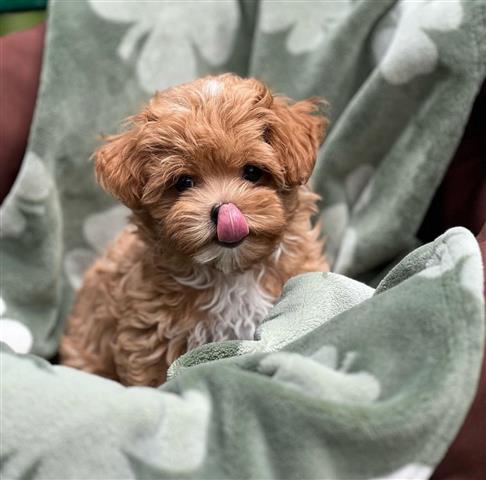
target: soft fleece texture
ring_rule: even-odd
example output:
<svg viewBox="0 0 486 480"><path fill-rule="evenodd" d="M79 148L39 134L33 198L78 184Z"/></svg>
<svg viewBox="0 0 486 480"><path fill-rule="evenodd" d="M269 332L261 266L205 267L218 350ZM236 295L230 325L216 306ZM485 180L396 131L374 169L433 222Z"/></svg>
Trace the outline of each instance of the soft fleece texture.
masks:
<svg viewBox="0 0 486 480"><path fill-rule="evenodd" d="M135 109L154 90L213 71L231 70L244 75L257 75L293 98L324 94L331 103L332 128L313 180L324 197L322 208L333 270L376 283L384 275L380 272L417 244L415 232L457 144L485 70L485 2L285 2L277 9L268 2L217 2L198 14L197 3L130 9L98 2L52 2L41 88L29 144L19 178L1 210L2 300L1 336L19 351L49 356L55 352L63 320L83 270L123 223L126 214L93 185L88 157L99 133L113 131L118 120ZM455 229L435 244L412 253L384 279L374 296L368 287L337 275L301 277L291 282L257 342L210 345L180 360L172 370L179 375L158 390L126 389L105 380L58 367L48 368L38 359L2 354L2 396L9 413L3 420L2 465L6 478L19 476L91 478L149 476L220 477L255 477L372 478L398 471L401 478L426 478L453 438L473 396L483 346L480 259L470 233ZM106 429L93 428L101 417Z"/></svg>
<svg viewBox="0 0 486 480"><path fill-rule="evenodd" d="M385 277L376 290L337 274L306 274L290 280L281 299L262 326L258 340L207 345L180 359L172 368L172 379L159 389L122 386L114 382L63 367L54 367L37 357L2 352L3 407L9 414L2 417L3 478L414 478L427 478L459 428L476 388L483 346L484 326L481 259L477 242L469 232L459 227L409 255Z"/></svg>

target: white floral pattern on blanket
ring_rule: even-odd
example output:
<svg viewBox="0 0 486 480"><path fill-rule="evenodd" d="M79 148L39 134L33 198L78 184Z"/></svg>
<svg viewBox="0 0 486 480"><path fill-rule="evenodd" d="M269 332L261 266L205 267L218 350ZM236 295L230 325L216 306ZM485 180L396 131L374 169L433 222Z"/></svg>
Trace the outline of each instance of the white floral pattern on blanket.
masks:
<svg viewBox="0 0 486 480"><path fill-rule="evenodd" d="M377 378L368 372L363 371L351 372L350 370L357 357L357 352L346 352L342 361L338 362L338 352L336 347L332 345L324 345L319 350L309 357L289 352L277 352L269 355L260 362L259 371L292 388L296 389L316 398L348 404L367 403L376 401L380 394L380 384Z"/></svg>
<svg viewBox="0 0 486 480"><path fill-rule="evenodd" d="M3 298L0 297L0 342L4 342L13 350L17 353L23 353L21 354L29 353L32 347L33 341L33 337L31 332L25 325L18 321L13 319L7 318L4 316L7 310L7 306Z"/></svg>
<svg viewBox="0 0 486 480"><path fill-rule="evenodd" d="M303 0L305 1L291 2L274 2L266 1L261 3L260 22L260 27L263 33L274 33L289 29L286 45L289 52L296 55L306 53L316 49L323 41L326 35L341 18L345 17L351 6L350 0L339 0L313 1Z"/></svg>
<svg viewBox="0 0 486 480"><path fill-rule="evenodd" d="M199 468L206 459L208 451L208 438L212 407L210 396L196 390L190 390L180 395L167 393L159 398L163 401L163 412L159 419L159 423L155 423L153 432L148 432L134 443L129 449L131 454L136 456L140 461L149 458L153 467L166 470L186 472ZM159 448L154 448L155 444Z"/></svg>
<svg viewBox="0 0 486 480"><path fill-rule="evenodd" d="M224 1L147 2L141 7L137 2L89 0L90 5L97 15L112 22L124 22L133 24L123 38L118 48L118 54L126 62L136 54L136 73L141 86L149 93L192 80L200 74L198 70L196 49L212 67L217 67L227 61L232 51L239 20L239 10L236 0ZM191 22L186 21L188 14L192 18Z"/></svg>
<svg viewBox="0 0 486 480"><path fill-rule="evenodd" d="M370 164L364 163L351 170L343 179L344 192L346 201L334 204L328 207L323 211L322 216L324 220L324 224L332 226L332 236L328 238L328 242L326 248L326 254L333 267L333 272L342 273L352 264L357 243L358 233L350 224L353 215L361 212L365 210L369 203L373 193L375 181L376 168Z"/></svg>
<svg viewBox="0 0 486 480"><path fill-rule="evenodd" d="M391 84L400 85L408 82L417 76L429 73L435 70L439 62L439 50L428 32L454 30L458 28L462 22L463 12L460 0L437 1L429 0L400 0L382 21L373 37L372 48L374 57L385 79Z"/></svg>
<svg viewBox="0 0 486 480"><path fill-rule="evenodd" d="M52 188L53 184L52 178L42 160L36 153L30 151L26 153L21 170L12 190L2 206L1 211L1 221L0 238L9 237L19 238L23 234L27 227L26 214L39 216L45 214L45 202Z"/></svg>
<svg viewBox="0 0 486 480"><path fill-rule="evenodd" d="M102 254L105 249L113 239L123 228L127 223L127 218L129 214L129 210L125 207L121 205L117 205L101 212L90 215L85 219L83 226L83 237L91 248L77 248L70 251L66 254L64 261L64 268L72 288L77 289L81 286L83 276L88 267L92 264L98 255Z"/></svg>
<svg viewBox="0 0 486 480"><path fill-rule="evenodd" d="M425 480L429 478L433 474L433 470L430 466L422 464L408 464L404 466L385 475L378 478L372 480Z"/></svg>

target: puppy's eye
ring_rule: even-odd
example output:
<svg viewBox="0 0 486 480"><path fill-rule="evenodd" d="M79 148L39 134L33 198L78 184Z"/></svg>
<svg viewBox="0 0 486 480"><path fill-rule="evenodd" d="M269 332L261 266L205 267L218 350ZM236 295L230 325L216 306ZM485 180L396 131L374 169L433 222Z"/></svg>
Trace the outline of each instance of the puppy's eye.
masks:
<svg viewBox="0 0 486 480"><path fill-rule="evenodd" d="M251 165L246 165L243 170L243 178L253 183L259 182L258 181L263 175L264 171L259 168L255 166Z"/></svg>
<svg viewBox="0 0 486 480"><path fill-rule="evenodd" d="M187 175L184 175L180 177L176 180L175 187L179 192L181 192L189 188L191 188L195 186L195 182L194 182L193 178Z"/></svg>

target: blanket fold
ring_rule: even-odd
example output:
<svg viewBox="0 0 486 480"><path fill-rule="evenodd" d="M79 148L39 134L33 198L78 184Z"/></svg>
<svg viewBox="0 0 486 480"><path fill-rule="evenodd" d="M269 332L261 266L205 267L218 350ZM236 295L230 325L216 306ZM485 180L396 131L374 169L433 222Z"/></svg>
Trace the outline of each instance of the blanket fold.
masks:
<svg viewBox="0 0 486 480"><path fill-rule="evenodd" d="M416 232L460 139L474 99L486 72L486 4L485 0L281 1L143 2L135 8L128 2L51 0L40 88L26 153L16 183L1 207L0 252L1 257L0 340L9 345L1 350L2 411L1 478L427 478L458 430L474 395L483 350L484 322L481 260L472 233L458 227L447 232L431 244L420 246ZM333 273L303 275L289 281L280 300L261 326L254 341L208 344L178 359L171 367L169 381L158 389L126 388L110 381L43 361L55 355L63 325L86 268L127 223L127 209L114 203L95 184L89 159L102 134L112 133L158 89L224 70L263 79L276 91L297 99L318 95L329 100L330 127L311 182L322 198L319 212Z"/></svg>
<svg viewBox="0 0 486 480"><path fill-rule="evenodd" d="M24 472L34 472L37 478L427 478L461 425L475 390L482 356L484 332L484 306L482 294L482 266L478 245L467 229L451 229L438 240L415 251L394 268L376 290L336 274L307 274L294 278L260 330L260 339L253 342L226 342L201 347L183 356L172 368L172 379L158 389L122 386L114 382L64 367L52 366L37 357L18 355L5 348L1 355L4 408L10 413L2 420L5 443L2 447L4 478L18 478Z"/></svg>

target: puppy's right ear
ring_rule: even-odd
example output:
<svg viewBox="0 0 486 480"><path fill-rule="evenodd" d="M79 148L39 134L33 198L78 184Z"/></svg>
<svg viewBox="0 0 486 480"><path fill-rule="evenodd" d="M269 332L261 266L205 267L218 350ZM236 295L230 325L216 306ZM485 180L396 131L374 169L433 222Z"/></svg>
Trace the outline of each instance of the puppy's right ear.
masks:
<svg viewBox="0 0 486 480"><path fill-rule="evenodd" d="M94 152L96 178L100 185L110 194L121 201L130 208L136 208L139 203L142 193L142 189L144 182L143 175L143 160L137 151L137 137L138 129L136 126L126 132L116 135L105 137L107 142Z"/></svg>

